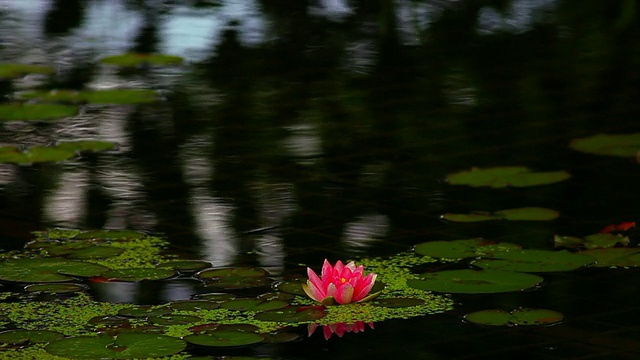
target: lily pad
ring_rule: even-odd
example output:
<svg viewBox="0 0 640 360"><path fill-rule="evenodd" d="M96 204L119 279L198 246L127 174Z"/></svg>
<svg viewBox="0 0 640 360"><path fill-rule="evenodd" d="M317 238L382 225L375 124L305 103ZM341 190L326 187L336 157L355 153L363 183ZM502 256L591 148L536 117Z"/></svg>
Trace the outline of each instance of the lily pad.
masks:
<svg viewBox="0 0 640 360"><path fill-rule="evenodd" d="M302 322L315 321L324 317L327 315L325 306L291 306L286 308L271 310L260 312L254 315L254 318L261 321L281 322L288 323L297 323Z"/></svg>
<svg viewBox="0 0 640 360"><path fill-rule="evenodd" d="M19 259L0 262L0 280L20 282L60 282L72 280L72 276L89 277L96 276L108 270L106 267L92 263L80 261L54 258L38 258L36 259Z"/></svg>
<svg viewBox="0 0 640 360"><path fill-rule="evenodd" d="M71 151L53 147L39 146L35 146L22 150L13 146L7 146L3 147L0 147L0 163L27 164L49 162L60 162L74 157L75 153Z"/></svg>
<svg viewBox="0 0 640 360"><path fill-rule="evenodd" d="M175 272L173 270L152 268L131 268L127 269L110 270L103 273L99 276L110 280L125 281L133 282L147 280L158 280L167 279L175 276Z"/></svg>
<svg viewBox="0 0 640 360"><path fill-rule="evenodd" d="M0 63L0 79L11 79L20 77L29 74L52 74L55 70L49 66L27 64L11 63Z"/></svg>
<svg viewBox="0 0 640 360"><path fill-rule="evenodd" d="M203 324L190 327L189 330L190 331L197 334L210 332L215 331L237 331L257 333L260 331L260 328L254 325L250 324L228 324L210 323L208 324Z"/></svg>
<svg viewBox="0 0 640 360"><path fill-rule="evenodd" d="M485 310L471 313L464 316L465 320L477 324L495 326L531 326L550 325L555 324L563 320L563 315L557 311L542 309L521 308L508 312L500 310Z"/></svg>
<svg viewBox="0 0 640 360"><path fill-rule="evenodd" d="M620 234L603 233L599 233L586 236L584 240L584 244L587 249L602 248L610 248L615 246L620 245L624 246L629 245L630 241L628 237Z"/></svg>
<svg viewBox="0 0 640 360"><path fill-rule="evenodd" d="M595 259L590 256L574 253L564 250L560 251L526 249L507 251L500 253L493 254L494 259L479 259L472 262L472 265L488 270L516 271L523 272L546 272L569 271L578 269L594 263Z"/></svg>
<svg viewBox="0 0 640 360"><path fill-rule="evenodd" d="M188 311L213 310L220 307L220 303L218 302L202 300L186 300L184 301L176 301L169 304L168 308L175 310Z"/></svg>
<svg viewBox="0 0 640 360"><path fill-rule="evenodd" d="M595 258L596 262L590 266L599 267L635 267L640 266L640 248L622 247L617 248L593 249L578 252L578 254L586 255Z"/></svg>
<svg viewBox="0 0 640 360"><path fill-rule="evenodd" d="M75 250L67 254L67 257L77 259L98 259L112 257L119 255L124 252L124 249L111 246L104 246L100 245L98 246L93 246Z"/></svg>
<svg viewBox="0 0 640 360"><path fill-rule="evenodd" d="M72 151L76 153L91 152L98 152L110 150L114 149L117 145L115 143L106 141L90 140L79 140L77 141L59 142L56 146L56 148L66 150Z"/></svg>
<svg viewBox="0 0 640 360"><path fill-rule="evenodd" d="M521 208L508 209L492 212L473 212L469 214L461 214L447 213L441 216L443 219L454 222L476 222L494 220L525 221L544 221L553 220L559 217L559 213L552 209L536 207L525 207Z"/></svg>
<svg viewBox="0 0 640 360"><path fill-rule="evenodd" d="M82 98L91 104L120 104L124 105L129 104L133 104L150 103L159 101L159 96L154 90L138 89L115 89L113 90L106 90L87 92L82 93Z"/></svg>
<svg viewBox="0 0 640 360"><path fill-rule="evenodd" d="M491 256L492 253L515 249L521 249L520 245L508 243L498 243L479 238L467 239L447 241L432 241L419 244L414 247L414 251L419 254L436 258L459 259L481 256Z"/></svg>
<svg viewBox="0 0 640 360"><path fill-rule="evenodd" d="M415 298L388 298L384 299L375 300L374 305L377 306L391 308L400 308L416 306L424 304L424 300L419 299Z"/></svg>
<svg viewBox="0 0 640 360"><path fill-rule="evenodd" d="M129 307L118 310L118 315L129 317L141 317L156 316L165 315L171 313L172 309L165 307L140 306L139 306L135 306L133 307Z"/></svg>
<svg viewBox="0 0 640 360"><path fill-rule="evenodd" d="M237 296L232 294L224 293L201 293L203 294L198 294L194 296L194 299L203 300L213 301L218 302L222 302L235 299Z"/></svg>
<svg viewBox="0 0 640 360"><path fill-rule="evenodd" d="M206 269L197 273L195 276L198 278L203 279L228 278L229 277L257 277L268 276L269 274L267 271L261 268L245 267L236 267L234 268L218 268Z"/></svg>
<svg viewBox="0 0 640 360"><path fill-rule="evenodd" d="M303 289L302 286L305 282L299 281L283 281L275 285L275 289L279 291L281 291L290 294L302 296L306 296L306 294Z"/></svg>
<svg viewBox="0 0 640 360"><path fill-rule="evenodd" d="M77 233L72 238L78 240L87 239L114 240L119 240L138 239L147 237L146 234L138 231L130 230L88 230Z"/></svg>
<svg viewBox="0 0 640 360"><path fill-rule="evenodd" d="M406 284L413 288L421 290L433 291L443 293L464 293L468 294L495 293L518 291L533 287L542 282L543 278L536 275L514 272L490 270L475 270L466 269L462 270L450 270L420 274L421 279L409 279Z"/></svg>
<svg viewBox="0 0 640 360"><path fill-rule="evenodd" d="M188 272L197 271L208 268L212 265L210 262L199 260L174 260L172 261L167 261L156 266L160 268L172 269L176 271L184 272Z"/></svg>
<svg viewBox="0 0 640 360"><path fill-rule="evenodd" d="M188 342L196 345L220 347L227 347L244 346L262 342L264 338L258 334L239 331L214 331L204 334L196 334L185 336L184 339Z"/></svg>
<svg viewBox="0 0 640 360"><path fill-rule="evenodd" d="M584 138L580 138L572 140L569 145L572 149L585 153L601 155L606 155L622 157L636 157L640 149L640 133L634 133L630 134L599 134Z"/></svg>
<svg viewBox="0 0 640 360"><path fill-rule="evenodd" d="M266 300L254 299L236 299L222 303L220 307L226 309L242 311L260 311L278 309L286 307L290 304L286 301L280 300Z"/></svg>
<svg viewBox="0 0 640 360"><path fill-rule="evenodd" d="M177 56L162 54L125 53L127 54L124 54L105 57L101 61L105 64L124 67L135 67L143 65L179 65L183 63L183 58Z"/></svg>
<svg viewBox="0 0 640 360"><path fill-rule="evenodd" d="M17 104L0 104L0 121L19 121L50 120L59 119L76 115L79 111L78 106L54 104Z"/></svg>
<svg viewBox="0 0 640 360"><path fill-rule="evenodd" d="M65 338L51 343L45 347L45 350L52 355L75 359L124 359L147 358L167 356L183 351L186 347L186 342L180 339L164 335L143 333L139 332L124 332L114 337L110 336L81 336Z"/></svg>
<svg viewBox="0 0 640 360"><path fill-rule="evenodd" d="M263 342L271 344L291 342L297 340L301 337L297 334L286 332L276 332L278 333L268 334L260 334L264 337Z"/></svg>
<svg viewBox="0 0 640 360"><path fill-rule="evenodd" d="M25 330L20 329L16 330L12 330L0 332L0 343L5 344L19 345L28 344L45 343L58 340L64 337L64 334L55 331L43 330Z"/></svg>
<svg viewBox="0 0 640 360"><path fill-rule="evenodd" d="M508 167L478 168L473 168L467 171L463 171L451 174L447 176L447 181L453 185L466 185L474 187L484 187L503 188L508 186L519 187L526 187L550 184L560 182L570 178L571 175L565 171L541 172L534 172L526 167L522 166L506 166Z"/></svg>
<svg viewBox="0 0 640 360"><path fill-rule="evenodd" d="M148 319L149 322L155 325L161 325L165 326L176 325L187 325L195 323L202 321L202 318L195 316L187 315L173 314L171 315L162 315L150 316Z"/></svg>
<svg viewBox="0 0 640 360"><path fill-rule="evenodd" d="M67 283L55 283L53 284L37 284L29 285L25 287L25 291L33 293L46 293L53 294L70 293L84 291L85 287L79 284Z"/></svg>

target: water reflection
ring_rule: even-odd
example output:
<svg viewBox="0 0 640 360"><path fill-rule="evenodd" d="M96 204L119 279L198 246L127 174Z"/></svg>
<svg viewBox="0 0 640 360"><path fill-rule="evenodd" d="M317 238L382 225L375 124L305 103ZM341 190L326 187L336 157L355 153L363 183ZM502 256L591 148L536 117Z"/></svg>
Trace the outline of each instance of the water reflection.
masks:
<svg viewBox="0 0 640 360"><path fill-rule="evenodd" d="M325 340L329 340L332 336L334 334L341 338L347 333L352 333L364 332L367 324L370 329L374 329L374 323L370 322L365 323L361 321L357 321L353 323L338 323L327 325L321 326L317 324L308 324L308 336L311 337L318 327L321 327Z"/></svg>

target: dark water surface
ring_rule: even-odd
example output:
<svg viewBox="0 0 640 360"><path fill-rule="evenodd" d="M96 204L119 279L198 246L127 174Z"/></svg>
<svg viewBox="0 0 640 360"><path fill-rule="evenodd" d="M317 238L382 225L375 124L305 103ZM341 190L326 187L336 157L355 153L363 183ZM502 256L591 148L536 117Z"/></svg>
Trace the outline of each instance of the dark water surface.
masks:
<svg viewBox="0 0 640 360"><path fill-rule="evenodd" d="M554 234L584 236L612 223L640 220L640 168L634 159L581 154L567 148L571 139L602 133L640 132L640 13L634 1L562 0L467 1L387 0L250 1L0 0L0 61L45 64L56 67L54 88L94 88L137 87L158 89L165 101L151 105L86 107L79 116L49 125L0 124L0 144L45 144L64 139L95 138L118 142L119 151L76 161L27 167L0 164L0 246L6 250L21 248L34 231L52 227L134 229L163 234L185 256L209 260L216 266L257 265L278 275L329 259L392 255L420 242L480 237L538 248L552 249ZM237 354L302 359L637 359L639 352L640 272L633 270L589 270L548 275L546 285L534 292L476 296L453 296L458 308L447 314L375 324L375 329L325 341L320 335L292 344L256 347ZM443 179L450 173L469 168L519 164L541 171L567 170L574 176L566 182L542 187L500 190L449 186ZM554 327L490 329L463 323L460 317L472 310L521 306L548 308L565 313L565 322ZM439 218L442 213L504 209L523 206L541 206L559 210L561 218L550 222L446 223ZM120 73L99 65L98 58L129 51L168 53L184 57L187 65L177 68L156 68ZM0 102L20 90L40 85L36 76L15 81L15 89L0 81ZM112 299L131 302L141 290L132 288L129 294L111 294ZM184 296L178 289L168 299Z"/></svg>

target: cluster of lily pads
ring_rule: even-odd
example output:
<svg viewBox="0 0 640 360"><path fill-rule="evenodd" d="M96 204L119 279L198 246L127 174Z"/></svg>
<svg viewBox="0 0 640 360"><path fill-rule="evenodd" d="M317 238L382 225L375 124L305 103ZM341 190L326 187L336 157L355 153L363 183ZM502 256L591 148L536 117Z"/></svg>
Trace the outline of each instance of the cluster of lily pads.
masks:
<svg viewBox="0 0 640 360"><path fill-rule="evenodd" d="M50 89L46 90L28 90L13 94L13 101L0 103L0 122L45 121L51 121L76 116L80 111L82 104L121 105L151 103L159 101L160 97L155 90L147 89L125 89L91 90ZM98 151L114 147L116 144L96 143L90 145L85 141L80 149L73 148L81 145L49 146L31 146L24 144L13 146L5 146L0 148L0 163L30 164L34 163L63 161L72 157L79 152ZM102 58L101 62L108 66L114 66L122 68L131 68L155 66L180 65L184 59L180 57L162 54L150 54L129 53ZM0 63L0 80L10 81L31 74L37 74L41 76L50 76L55 73L52 66L12 63Z"/></svg>
<svg viewBox="0 0 640 360"><path fill-rule="evenodd" d="M429 291L407 288L407 282L417 277L409 270L413 266L435 261L411 252L396 255L391 259L364 259L363 263L378 274L379 281L373 290L381 294L375 301L337 306L322 306L307 297L302 288L303 278L276 279L264 269L252 267L214 268L207 261L176 258L164 250L167 244L163 239L139 232L126 230L100 230L86 231L62 229L53 229L36 234L35 240L27 244L23 250L0 254L0 281L14 291L3 292L0 313L5 315L0 320L5 330L0 333L0 343L4 344L0 357L50 358L121 359L171 356L176 359L189 358L189 349L196 347L226 348L293 341L301 336L300 325L334 329L340 335L347 331L363 330L355 324L371 323L394 318L405 318L443 312L452 308L452 301L445 296L436 295ZM196 280L194 295L189 298L158 305L115 304L96 301L89 295L93 285L115 282L144 282L176 280Z"/></svg>
<svg viewBox="0 0 640 360"><path fill-rule="evenodd" d="M22 165L27 165L35 163L52 162L57 162L67 160L83 154L94 153L115 149L117 145L113 142L94 140L78 140L76 141L68 141L62 142L49 146L42 146L40 145L28 147L12 146L0 146L0 163L10 163Z"/></svg>
<svg viewBox="0 0 640 360"><path fill-rule="evenodd" d="M631 221L617 226L611 225L597 233L582 237L557 235L553 239L556 250L536 249L524 249L518 244L494 242L480 238L464 239L449 241L432 241L419 244L414 247L415 253L446 261L468 260L470 268L422 273L419 279L411 279L406 283L413 288L443 293L457 293L474 294L518 291L538 286L544 279L536 273L570 271L588 267L640 267L640 247L630 245L629 238L621 234L636 225ZM564 171L544 172L533 172L524 166L484 168L477 168L448 175L449 184L501 188L509 186L518 187L552 184L570 178L570 174ZM552 310L540 309L516 309L509 312L498 310L485 310L465 316L466 321L487 325L536 325L557 323L563 319L562 315ZM468 214L445 214L441 218L454 222L470 222L494 220L528 221L544 221L558 218L556 210L533 207L524 207L492 212L479 211ZM623 136L629 143L613 145L619 138L615 136L599 135L595 137L575 140L570 144L573 148L588 152L630 156L638 152L640 142L638 136Z"/></svg>

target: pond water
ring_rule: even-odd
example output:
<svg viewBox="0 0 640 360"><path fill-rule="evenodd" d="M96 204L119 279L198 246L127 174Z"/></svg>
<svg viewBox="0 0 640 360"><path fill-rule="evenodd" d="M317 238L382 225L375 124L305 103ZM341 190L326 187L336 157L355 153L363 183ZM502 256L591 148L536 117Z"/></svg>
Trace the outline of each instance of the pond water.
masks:
<svg viewBox="0 0 640 360"><path fill-rule="evenodd" d="M284 1L184 0L0 0L0 62L51 66L53 73L0 78L0 104L43 101L22 99L34 90L69 89L95 92L112 89L152 89L158 100L137 104L132 93L102 103L89 95L79 94L79 113L53 121L5 121L0 108L0 146L50 146L60 141L99 140L117 143L115 148L62 161L18 165L0 162L0 248L17 252L40 231L57 227L77 229L130 229L160 236L169 243L166 253L208 261L214 267L262 267L275 279L304 276L307 265L318 271L324 260L389 258L423 242L477 238L517 244L525 248L554 250L554 235L585 237L607 226L640 220L640 157L585 153L569 147L572 140L602 134L634 134L640 131L640 38L638 9L633 0L607 1L518 0L506 1L351 0ZM183 357L246 356L283 359L365 358L450 359L636 359L640 352L638 310L640 272L635 267L593 268L543 273L544 282L534 289L496 294L449 294L454 308L443 313L376 322L374 327L325 340L320 331L308 337L306 324L293 330L301 337L294 342L216 349L190 345ZM94 300L149 305L187 299L206 290L193 280L158 282L84 282ZM450 184L446 177L462 170L520 165L539 172L567 171L572 177L556 183L536 186L478 187ZM464 314L487 309L513 310L520 307L550 309L564 314L563 322L552 326L482 326L463 321ZM442 219L442 215L520 208L539 207L557 210L559 217L546 221L508 221L459 222ZM119 67L100 60L125 53L166 54L182 58L183 63ZM413 272L469 268L465 261L420 265ZM631 239L627 247L638 247L640 232L634 227L619 232ZM6 291L22 291L13 283L5 282Z"/></svg>

